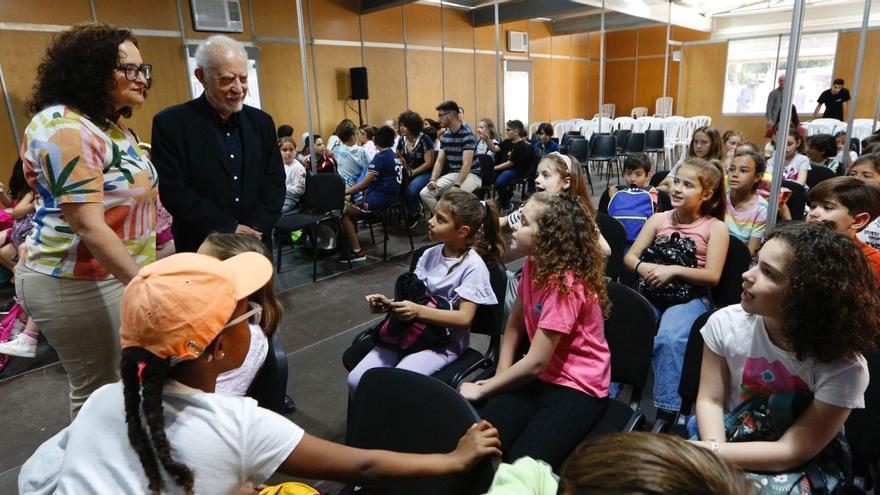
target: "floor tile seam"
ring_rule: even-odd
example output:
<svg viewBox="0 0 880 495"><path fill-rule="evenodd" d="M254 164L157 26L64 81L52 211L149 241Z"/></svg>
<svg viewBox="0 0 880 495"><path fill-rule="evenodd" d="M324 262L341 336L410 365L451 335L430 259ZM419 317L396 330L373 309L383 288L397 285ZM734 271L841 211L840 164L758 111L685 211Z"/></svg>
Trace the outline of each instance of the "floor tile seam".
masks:
<svg viewBox="0 0 880 495"><path fill-rule="evenodd" d="M277 296L281 296L286 294L291 291L313 284L338 277L348 274L354 273L358 271L373 267L380 266L380 263L372 263L354 268L318 278L315 282L308 282L287 288L277 292ZM374 259L384 264L394 264L408 268L410 264L406 264L393 260L384 261L381 258L369 256L366 257Z"/></svg>
<svg viewBox="0 0 880 495"><path fill-rule="evenodd" d="M289 357L306 350L310 349L347 333L369 324L372 324L377 322L384 318L384 316L378 316L353 326L347 329L321 339L296 350L287 353L288 358Z"/></svg>

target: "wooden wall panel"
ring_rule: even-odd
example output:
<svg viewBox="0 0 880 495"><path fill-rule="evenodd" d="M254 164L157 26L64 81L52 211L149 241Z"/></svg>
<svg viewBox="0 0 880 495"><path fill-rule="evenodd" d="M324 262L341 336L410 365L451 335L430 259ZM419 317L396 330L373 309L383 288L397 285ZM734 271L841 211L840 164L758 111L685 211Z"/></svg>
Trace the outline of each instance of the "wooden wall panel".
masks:
<svg viewBox="0 0 880 495"><path fill-rule="evenodd" d="M474 58L472 54L445 52L443 56L445 69L444 74L444 100L455 100L465 111L465 121L475 124L478 118L475 114Z"/></svg>
<svg viewBox="0 0 880 495"><path fill-rule="evenodd" d="M0 112L3 112L0 116L0 182L7 184L12 171L13 166L19 154L19 152L13 132L12 125L7 117L7 107L2 89L0 86Z"/></svg>
<svg viewBox="0 0 880 495"><path fill-rule="evenodd" d="M880 79L880 66L870 61L880 60L880 29L871 29L868 34L866 41L856 112L856 118L872 118L876 106L878 86ZM855 68L856 59L858 54L859 32L847 32L839 34L837 47L833 78L841 78L845 80L845 86L852 91L854 86Z"/></svg>
<svg viewBox="0 0 880 495"><path fill-rule="evenodd" d="M550 59L550 92L549 96L550 104L550 120L568 119L572 117L571 104L571 60L555 59Z"/></svg>
<svg viewBox="0 0 880 495"><path fill-rule="evenodd" d="M590 118L598 112L599 107L598 103L599 85L600 81L599 74L600 73L599 62L595 61L590 61L588 64L588 89L586 118Z"/></svg>
<svg viewBox="0 0 880 495"><path fill-rule="evenodd" d="M543 58L532 58L532 65L531 88L531 101L529 111L529 118L532 122L541 121L551 121L551 98L553 97L551 93L551 60Z"/></svg>
<svg viewBox="0 0 880 495"><path fill-rule="evenodd" d="M342 119L347 118L357 121L357 114L346 106L346 99L350 94L349 67L362 66L360 47L338 46L324 46L320 45L314 47L315 59L319 61L333 61L333 63L318 63L316 68L317 97L321 131L322 135L327 136L331 135L336 126Z"/></svg>
<svg viewBox="0 0 880 495"><path fill-rule="evenodd" d="M432 118L436 120L437 116L436 106L443 101L443 81L439 76L443 55L439 52L420 50L407 50L407 81L409 89L409 107L423 116Z"/></svg>
<svg viewBox="0 0 880 495"><path fill-rule="evenodd" d="M552 36L551 47L551 51L552 55L569 56L573 55L572 42L572 36L570 35Z"/></svg>
<svg viewBox="0 0 880 495"><path fill-rule="evenodd" d="M676 112L682 115L710 115L715 123L720 120L724 85L727 51L727 41L709 44L685 46L683 50L681 84L680 93L682 97Z"/></svg>
<svg viewBox="0 0 880 495"><path fill-rule="evenodd" d="M710 33L697 30L694 30L678 26L672 26L671 39L682 42L703 41L708 40L712 37Z"/></svg>
<svg viewBox="0 0 880 495"><path fill-rule="evenodd" d="M360 41L360 31L358 11L358 0L308 0L310 5L311 23L314 38L321 39Z"/></svg>
<svg viewBox="0 0 880 495"><path fill-rule="evenodd" d="M590 33L577 33L571 35L571 54L576 57L590 57Z"/></svg>
<svg viewBox="0 0 880 495"><path fill-rule="evenodd" d="M130 28L179 31L179 26L175 0L127 0L123 2L116 0L94 0L95 9L98 20L109 23ZM138 15L131 15L134 11ZM60 4L69 2L56 2Z"/></svg>
<svg viewBox="0 0 880 495"><path fill-rule="evenodd" d="M92 19L88 0L30 0L26 1L16 0L1 0L0 5L0 21L5 22L70 25L80 22L91 21Z"/></svg>
<svg viewBox="0 0 880 495"><path fill-rule="evenodd" d="M182 13L184 27L187 39L204 39L219 33L200 31L196 31L193 26L193 21L190 2L185 0L180 0L180 4ZM243 29L243 33L221 33L243 42L251 42L250 17L248 5L249 0L241 0L241 5Z"/></svg>
<svg viewBox="0 0 880 495"><path fill-rule="evenodd" d="M651 55L663 55L665 50L666 26L655 26L657 27L640 28L638 32L638 56L641 57Z"/></svg>
<svg viewBox="0 0 880 495"><path fill-rule="evenodd" d="M143 59L154 65L154 75L153 84L142 107L134 111L132 118L128 120L128 125L136 130L138 136L142 141L150 142L153 116L166 107L182 103L191 99L187 71L180 40L175 38L155 37L143 37L138 38Z"/></svg>
<svg viewBox="0 0 880 495"><path fill-rule="evenodd" d="M587 86L589 81L588 73L589 69L589 62L585 61L571 60L571 116L574 118L587 118L587 100L588 90Z"/></svg>
<svg viewBox="0 0 880 495"><path fill-rule="evenodd" d="M410 3L404 6L404 14L406 17L406 39L408 44L436 46L441 46L441 34L440 9L431 5L415 4Z"/></svg>
<svg viewBox="0 0 880 495"><path fill-rule="evenodd" d="M476 50L488 50L495 51L495 34L494 25L478 27L474 28L475 46ZM500 42L499 49L503 49L504 37L503 31L501 31L499 40Z"/></svg>
<svg viewBox="0 0 880 495"><path fill-rule="evenodd" d="M400 49L366 47L364 50L365 64L368 70L369 94L370 98L367 103L369 112L364 116L366 122L376 126L388 119L396 116L406 108L406 95L405 90L406 80L404 66L404 51ZM408 88L412 91L416 88Z"/></svg>
<svg viewBox="0 0 880 495"><path fill-rule="evenodd" d="M670 96L674 98L673 104L674 108L677 108L678 101L679 73L681 64L678 62L673 62L670 58L669 72L667 86L666 96ZM662 94L662 87L661 92Z"/></svg>
<svg viewBox="0 0 880 495"><path fill-rule="evenodd" d="M403 9L399 8L389 8L360 16L363 30L363 41L391 43L404 43L403 26Z"/></svg>
<svg viewBox="0 0 880 495"><path fill-rule="evenodd" d="M663 68L664 62L663 58L639 58L637 62L636 79L636 98L633 106L642 106L648 108L650 115L654 113L654 108L656 99L662 96L663 86ZM623 115L619 110L618 114Z"/></svg>
<svg viewBox="0 0 880 495"><path fill-rule="evenodd" d="M600 54L600 33L596 32L590 32L589 35L589 56L598 59Z"/></svg>
<svg viewBox="0 0 880 495"><path fill-rule="evenodd" d="M4 74L18 131L23 133L26 126L30 120L30 115L26 108L26 103L30 98L36 74L36 70L53 38L54 33L13 31L0 31L0 63L4 68ZM6 119L6 114L0 117Z"/></svg>
<svg viewBox="0 0 880 495"><path fill-rule="evenodd" d="M486 117L491 119L498 125L496 102L496 59L494 55L490 55L476 54L475 59L476 82L475 95L475 114L471 114L475 120Z"/></svg>
<svg viewBox="0 0 880 495"><path fill-rule="evenodd" d="M541 21L528 21L529 45L529 53L550 54L552 50L552 42L553 38L548 23Z"/></svg>
<svg viewBox="0 0 880 495"><path fill-rule="evenodd" d="M634 57L636 56L636 30L632 29L631 30L613 31L606 33L606 41L605 46L607 59Z"/></svg>
<svg viewBox="0 0 880 495"><path fill-rule="evenodd" d="M442 23L444 34L443 43L443 47L473 49L474 45L474 40L473 29L471 25L471 16L469 12L458 9L446 8L442 8L443 23Z"/></svg>
<svg viewBox="0 0 880 495"><path fill-rule="evenodd" d="M254 16L254 29L259 36L284 37L298 38L297 15L295 1L277 0L251 0L253 4ZM309 8L309 0L302 1L303 18L306 40L311 36L308 30Z"/></svg>
<svg viewBox="0 0 880 495"><path fill-rule="evenodd" d="M744 140L749 140L762 145L767 141L764 137L765 127L766 122L763 116L737 116L725 115L719 123L713 120L713 124L722 134L727 130L737 130L741 132Z"/></svg>
<svg viewBox="0 0 880 495"><path fill-rule="evenodd" d="M261 78L267 82L262 83L261 93L263 110L271 114L277 125L288 124L294 126L296 142L301 146L300 135L308 130L306 116L299 47L295 44L273 43L260 42L259 46L261 50L260 71ZM318 132L317 110L314 95L315 84L312 76L313 72L310 66L308 72L312 94L312 112L313 124Z"/></svg>
<svg viewBox="0 0 880 495"><path fill-rule="evenodd" d="M604 103L614 103L616 106L615 116L629 115L630 111L633 106L634 81L634 72L636 65L635 60L622 60L618 61L607 61L605 67L605 78Z"/></svg>

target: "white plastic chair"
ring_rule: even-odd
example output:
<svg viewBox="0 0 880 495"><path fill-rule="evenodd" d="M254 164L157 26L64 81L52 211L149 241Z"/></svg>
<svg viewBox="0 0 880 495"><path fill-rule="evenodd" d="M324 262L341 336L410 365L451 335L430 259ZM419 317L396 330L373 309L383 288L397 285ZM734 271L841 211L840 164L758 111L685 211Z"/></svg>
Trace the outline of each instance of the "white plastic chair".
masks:
<svg viewBox="0 0 880 495"><path fill-rule="evenodd" d="M528 133L530 139L537 131L538 127L540 126L541 122L535 122L530 124L528 128Z"/></svg>
<svg viewBox="0 0 880 495"><path fill-rule="evenodd" d="M871 135L876 129L872 129L873 119L854 119L852 137L860 140L865 138ZM877 128L880 128L880 124L878 124Z"/></svg>
<svg viewBox="0 0 880 495"><path fill-rule="evenodd" d="M598 115L593 118L592 122L594 123L594 132L605 133L610 133L612 129L613 125L613 119L603 116L601 120L601 127L599 127L599 120Z"/></svg>
<svg viewBox="0 0 880 495"><path fill-rule="evenodd" d="M654 118L649 116L644 116L637 118L633 124L632 129L632 133L643 133L647 130L651 128Z"/></svg>
<svg viewBox="0 0 880 495"><path fill-rule="evenodd" d="M689 120L680 116L670 116L665 119L665 128L664 132L665 146L665 157L667 157L669 167L675 164L688 145L690 140L690 135L688 134Z"/></svg>
<svg viewBox="0 0 880 495"><path fill-rule="evenodd" d="M608 115L612 118L615 118L616 105L612 103L606 103L601 106L600 112L601 111L604 115Z"/></svg>
<svg viewBox="0 0 880 495"><path fill-rule="evenodd" d="M589 141L592 135L596 130L597 126L597 122L590 120L578 119L577 128L584 137Z"/></svg>
<svg viewBox="0 0 880 495"><path fill-rule="evenodd" d="M837 129L842 127L845 131L846 123L836 119L824 118L816 119L809 122L811 130L816 131L807 135L820 134L829 134L833 135Z"/></svg>
<svg viewBox="0 0 880 495"><path fill-rule="evenodd" d="M673 102L673 98L668 96L666 97L661 97L656 99L655 104L655 117L667 117L672 116Z"/></svg>
<svg viewBox="0 0 880 495"><path fill-rule="evenodd" d="M613 120L612 129L621 129L632 130L634 122L635 122L633 118L629 117L618 117Z"/></svg>
<svg viewBox="0 0 880 495"><path fill-rule="evenodd" d="M648 108L646 107L634 107L631 111L631 116L633 119L637 119L648 116Z"/></svg>

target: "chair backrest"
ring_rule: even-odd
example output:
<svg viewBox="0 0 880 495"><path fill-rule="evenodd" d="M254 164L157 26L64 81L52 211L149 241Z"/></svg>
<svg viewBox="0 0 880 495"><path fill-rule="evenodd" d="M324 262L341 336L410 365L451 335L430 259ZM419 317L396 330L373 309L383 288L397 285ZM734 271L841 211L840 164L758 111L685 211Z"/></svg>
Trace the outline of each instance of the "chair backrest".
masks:
<svg viewBox="0 0 880 495"><path fill-rule="evenodd" d="M595 139L590 148L590 160L607 160L616 157L616 141L614 136L601 134L599 135L594 135Z"/></svg>
<svg viewBox="0 0 880 495"><path fill-rule="evenodd" d="M660 97L655 100L655 116L659 116L664 117L672 115L673 101L673 97Z"/></svg>
<svg viewBox="0 0 880 495"><path fill-rule="evenodd" d="M495 177L495 172L494 167L495 165L493 157L487 154L480 154L475 157L477 160L480 167L481 189L487 189L494 185Z"/></svg>
<svg viewBox="0 0 880 495"><path fill-rule="evenodd" d="M303 204L303 208L308 211L320 213L343 209L345 198L345 182L339 174L331 173L316 174L318 175L307 174Z"/></svg>
<svg viewBox="0 0 880 495"><path fill-rule="evenodd" d="M613 119L615 117L616 105L612 103L606 103L601 105L600 110L601 113L608 116Z"/></svg>
<svg viewBox="0 0 880 495"><path fill-rule="evenodd" d="M490 278L490 283L498 303L494 305L479 305L475 313L470 329L471 333L475 333L492 336L499 339L503 331L501 327L508 282L506 270L502 264L497 264L493 267L489 268Z"/></svg>
<svg viewBox="0 0 880 495"><path fill-rule="evenodd" d="M729 241L728 249L725 261L719 282L716 286L711 289L712 297L713 301L717 307L722 307L733 304L737 304L741 302L742 282L742 274L749 269L751 261L751 255L746 244L731 235Z"/></svg>
<svg viewBox="0 0 880 495"><path fill-rule="evenodd" d="M614 129L623 129L632 130L633 125L635 121L633 118L625 116L615 118L612 125Z"/></svg>
<svg viewBox="0 0 880 495"><path fill-rule="evenodd" d="M603 133L610 133L612 129L614 120L604 114L601 120L601 127L599 124L599 120L598 115L592 119L596 126L594 132Z"/></svg>
<svg viewBox="0 0 880 495"><path fill-rule="evenodd" d="M580 139L575 138L570 140L568 144L568 152L578 160L579 162L584 163L588 158L588 144L587 140L582 138Z"/></svg>
<svg viewBox="0 0 880 495"><path fill-rule="evenodd" d="M613 280L617 281L623 268L623 258L627 240L625 227L616 219L604 213L596 213L596 223L602 235L608 243L611 249L611 254L607 260L605 272L607 276Z"/></svg>
<svg viewBox="0 0 880 495"><path fill-rule="evenodd" d="M634 107L631 111L631 117L634 119L638 119L644 117L648 115L648 108L646 107Z"/></svg>
<svg viewBox="0 0 880 495"><path fill-rule="evenodd" d="M665 142L664 133L663 129L648 129L644 131L645 135L645 151L656 151L663 150Z"/></svg>
<svg viewBox="0 0 880 495"><path fill-rule="evenodd" d="M686 348L678 392L682 400L680 411L681 415L688 415L692 414L693 405L696 400L699 389L700 376L703 352L703 339L700 331L705 325L708 319L716 310L713 309L706 312L698 317L693 323Z"/></svg>
<svg viewBox="0 0 880 495"><path fill-rule="evenodd" d="M804 187L795 181L783 180L782 185L792 191L791 195L786 203L789 208L791 214L792 220L803 220L805 215L804 211L806 204L806 192Z"/></svg>
<svg viewBox="0 0 880 495"><path fill-rule="evenodd" d="M663 171L657 171L653 173L649 181L649 183L652 187L656 187L667 177L670 172L668 169Z"/></svg>
<svg viewBox="0 0 880 495"><path fill-rule="evenodd" d="M646 135L642 133L631 132L627 137L623 145L622 150L624 154L640 153L645 151L646 147Z"/></svg>
<svg viewBox="0 0 880 495"><path fill-rule="evenodd" d="M246 395L256 400L259 406L273 411L280 414L284 414L284 401L286 394L288 375L288 364L287 357L277 331L272 334L268 342L269 346L265 362L251 384Z"/></svg>
<svg viewBox="0 0 880 495"><path fill-rule="evenodd" d="M648 116L644 116L636 119L632 127L633 132L639 132L643 133L647 130L650 129L653 121L653 117Z"/></svg>
<svg viewBox="0 0 880 495"><path fill-rule="evenodd" d="M653 343L656 330L656 318L653 306L638 292L620 283L609 281L607 285L608 296L612 306L610 316L605 322L605 335L611 352L611 381L634 386L634 392L641 390L646 384L653 354Z"/></svg>
<svg viewBox="0 0 880 495"><path fill-rule="evenodd" d="M870 380L864 395L866 408L862 409L853 409L845 424L845 432L854 457L854 465L858 468L862 464L869 462L876 462L880 457L880 378L880 348L865 354Z"/></svg>
<svg viewBox="0 0 880 495"><path fill-rule="evenodd" d="M837 175L830 168L823 166L811 165L811 168L808 172L806 182L807 188L811 189L821 182L828 179L833 178ZM842 166L842 164L838 166Z"/></svg>
<svg viewBox="0 0 880 495"><path fill-rule="evenodd" d="M346 436L348 444L354 447L416 453L444 453L454 450L459 439L472 424L481 420L476 411L456 390L433 378L410 371L394 368L375 368L366 372L360 382L351 405ZM386 481L373 487L385 495L407 494L451 495L484 493L491 482L493 474L492 462L488 457L467 473L419 479Z"/></svg>

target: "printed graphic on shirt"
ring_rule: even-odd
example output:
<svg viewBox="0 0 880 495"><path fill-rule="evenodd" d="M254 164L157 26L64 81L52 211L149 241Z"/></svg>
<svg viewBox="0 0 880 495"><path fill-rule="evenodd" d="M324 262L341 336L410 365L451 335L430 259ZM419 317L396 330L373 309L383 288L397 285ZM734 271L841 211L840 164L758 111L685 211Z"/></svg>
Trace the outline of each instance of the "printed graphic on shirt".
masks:
<svg viewBox="0 0 880 495"><path fill-rule="evenodd" d="M778 392L809 391L809 386L799 377L793 374L779 361L771 362L763 357L749 357L745 361L741 383L740 395L743 402L756 395L768 396Z"/></svg>

